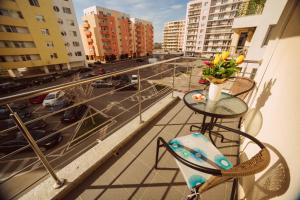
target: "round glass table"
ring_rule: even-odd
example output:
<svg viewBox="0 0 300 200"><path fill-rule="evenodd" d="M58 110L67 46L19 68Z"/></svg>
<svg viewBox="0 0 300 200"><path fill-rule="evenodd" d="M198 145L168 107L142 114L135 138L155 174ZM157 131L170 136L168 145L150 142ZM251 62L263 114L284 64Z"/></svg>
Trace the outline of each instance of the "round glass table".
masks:
<svg viewBox="0 0 300 200"><path fill-rule="evenodd" d="M222 93L220 98L218 101L214 101L208 100L208 90L194 90L185 94L184 99L183 97L184 102L189 108L198 113L204 115L202 124L201 128L193 124L190 128L191 132L194 127L199 128L203 134L204 134L207 129L211 130L218 119L224 119L233 118L241 117L247 112L248 108L247 104L241 99L227 93ZM206 96L206 100L201 102L197 102L192 96L196 94L202 94ZM210 123L206 123L206 117L211 117ZM241 122L241 118L240 118L239 127Z"/></svg>

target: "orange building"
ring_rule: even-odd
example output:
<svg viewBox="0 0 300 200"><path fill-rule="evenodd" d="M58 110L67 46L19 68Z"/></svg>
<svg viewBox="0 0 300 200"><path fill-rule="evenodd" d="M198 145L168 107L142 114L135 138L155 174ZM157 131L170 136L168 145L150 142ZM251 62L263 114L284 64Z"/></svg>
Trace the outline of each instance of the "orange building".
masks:
<svg viewBox="0 0 300 200"><path fill-rule="evenodd" d="M95 6L84 9L83 24L81 28L81 34L86 55L87 61L111 61L131 57L148 55L152 54L153 46L153 28L151 23L146 21L134 18L130 19L128 14L96 6Z"/></svg>
<svg viewBox="0 0 300 200"><path fill-rule="evenodd" d="M134 52L136 56L142 56L151 55L154 47L153 40L153 28L152 23L147 21L136 18L131 18L133 30L133 40Z"/></svg>

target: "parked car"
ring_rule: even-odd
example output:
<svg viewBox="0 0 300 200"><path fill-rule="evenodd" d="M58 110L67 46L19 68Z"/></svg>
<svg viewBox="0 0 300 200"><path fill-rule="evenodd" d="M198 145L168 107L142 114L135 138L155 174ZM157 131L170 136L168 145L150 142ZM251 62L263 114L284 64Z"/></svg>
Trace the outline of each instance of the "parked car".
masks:
<svg viewBox="0 0 300 200"><path fill-rule="evenodd" d="M0 152L5 153L9 153L17 150L29 144L23 136L21 132L18 132L14 138L6 141L2 141L0 144ZM59 132L37 143L40 148L46 150L51 148L55 146L61 142L63 138L63 136ZM35 141L36 141L45 137L56 131L57 130L32 130L30 132ZM28 150L32 148L30 148L25 149Z"/></svg>
<svg viewBox="0 0 300 200"><path fill-rule="evenodd" d="M27 108L28 108L28 104L24 102L14 103L16 102L12 103L11 102L10 107L14 110L23 110Z"/></svg>
<svg viewBox="0 0 300 200"><path fill-rule="evenodd" d="M29 100L30 103L33 104L39 104L43 103L44 99L47 97L48 93L44 94L34 97L30 99Z"/></svg>
<svg viewBox="0 0 300 200"><path fill-rule="evenodd" d="M138 84L138 75L132 75L131 78L131 83L134 84Z"/></svg>
<svg viewBox="0 0 300 200"><path fill-rule="evenodd" d="M93 82L91 85L96 88L102 88L113 87L113 83L110 81L100 80L96 80L98 81Z"/></svg>
<svg viewBox="0 0 300 200"><path fill-rule="evenodd" d="M82 118L86 111L88 107L86 106L88 105L83 104L78 106L77 106L69 109L65 111L61 119L62 122L65 123L71 123L77 121Z"/></svg>
<svg viewBox="0 0 300 200"><path fill-rule="evenodd" d="M50 107L49 106L49 111L57 111L67 107L73 104L73 103L70 99L66 97L63 97L59 99Z"/></svg>
<svg viewBox="0 0 300 200"><path fill-rule="evenodd" d="M79 71L81 73L91 72L92 70L92 68L86 67L82 68L80 68Z"/></svg>
<svg viewBox="0 0 300 200"><path fill-rule="evenodd" d="M50 93L49 93L45 98L43 101L43 106L52 106L60 99L65 96L65 93L62 91L58 91Z"/></svg>
<svg viewBox="0 0 300 200"><path fill-rule="evenodd" d="M0 120L10 119L10 112L6 106L0 106ZM30 117L31 117L31 112L30 112L26 110L16 110L12 109L17 112L21 119L25 120L26 119Z"/></svg>
<svg viewBox="0 0 300 200"><path fill-rule="evenodd" d="M34 122L33 122L27 125L27 128L30 130L39 130L43 129L42 130L46 128L48 125L44 120L39 120Z"/></svg>
<svg viewBox="0 0 300 200"><path fill-rule="evenodd" d="M100 75L104 75L106 72L104 68L102 68L98 69L95 73L95 74Z"/></svg>
<svg viewBox="0 0 300 200"><path fill-rule="evenodd" d="M95 61L94 64L101 64L101 61Z"/></svg>
<svg viewBox="0 0 300 200"><path fill-rule="evenodd" d="M81 79L84 79L93 77L98 76L94 73L88 73L83 75L82 74Z"/></svg>
<svg viewBox="0 0 300 200"><path fill-rule="evenodd" d="M13 82L5 82L0 84L0 92L4 94L5 94L18 91L19 90L24 89L28 87L28 84L27 83Z"/></svg>
<svg viewBox="0 0 300 200"><path fill-rule="evenodd" d="M121 80L117 82L116 83L114 86L115 89L126 90L132 90L137 89L135 84L132 84L129 79L129 81L123 80Z"/></svg>
<svg viewBox="0 0 300 200"><path fill-rule="evenodd" d="M138 58L140 59L136 59L136 62L144 62L144 59Z"/></svg>

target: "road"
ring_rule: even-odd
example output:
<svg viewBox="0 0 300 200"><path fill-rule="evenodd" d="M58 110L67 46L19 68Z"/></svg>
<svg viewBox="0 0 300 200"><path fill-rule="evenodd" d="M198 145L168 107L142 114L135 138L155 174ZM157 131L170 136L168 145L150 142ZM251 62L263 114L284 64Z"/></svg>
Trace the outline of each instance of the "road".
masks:
<svg viewBox="0 0 300 200"><path fill-rule="evenodd" d="M75 92L78 93L81 91L89 91L89 95L79 97L84 100L103 95L105 95L87 103L91 110L96 112L100 110L102 115L109 119L108 125L97 129L82 140L76 146L72 145L76 136L76 124L69 127L61 123L60 119L63 113L60 113L46 118L45 120L48 124L48 129L64 130L60 132L64 137L61 143L53 148L44 152L53 167L57 169L61 168L69 163L92 146L97 144L97 140L103 140L113 132L122 126L130 120L137 116L138 112L138 97L137 90L114 91L114 88L94 88L86 86L82 88L74 88ZM0 160L0 174L1 190L5 190L8 198L16 198L21 194L45 178L47 174L41 164L32 152L29 151L16 154ZM141 86L142 91L141 98L143 101L142 108L145 108L160 98L170 90L164 91L165 87L159 87L149 84L147 80L143 80ZM135 66L147 64L142 62L129 61L127 62L101 65L105 70L110 72L135 67ZM156 74L152 79L160 79L166 76L170 76L173 71L161 75L156 75L166 69L163 65L159 67L146 69L140 71L141 79L145 79ZM61 78L53 82L48 83L44 85L26 89L19 92L23 92L68 82L74 80L74 77L68 77L66 78ZM33 119L51 113L40 105L31 105L30 109L33 113ZM136 71L127 75L136 74Z"/></svg>

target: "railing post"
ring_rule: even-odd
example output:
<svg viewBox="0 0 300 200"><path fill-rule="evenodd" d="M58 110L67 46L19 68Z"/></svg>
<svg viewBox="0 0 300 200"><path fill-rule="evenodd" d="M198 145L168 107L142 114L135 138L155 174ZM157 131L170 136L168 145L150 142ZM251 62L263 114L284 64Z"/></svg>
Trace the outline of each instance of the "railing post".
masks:
<svg viewBox="0 0 300 200"><path fill-rule="evenodd" d="M139 109L139 113L140 123L143 123L142 116L142 105L141 90L141 80L140 73L140 69L138 69L138 99Z"/></svg>
<svg viewBox="0 0 300 200"><path fill-rule="evenodd" d="M22 121L17 113L13 111L9 105L7 103L7 106L9 110L11 113L10 115L23 135L24 137L28 142L33 150L44 166L48 172L54 180L56 184L54 186L55 189L62 187L64 185L65 181L63 178L61 181L55 173L48 161L42 152L39 148L37 144L33 138L25 125Z"/></svg>
<svg viewBox="0 0 300 200"><path fill-rule="evenodd" d="M174 98L175 82L176 70L176 65L174 65L173 68L173 76L172 89L172 98Z"/></svg>
<svg viewBox="0 0 300 200"><path fill-rule="evenodd" d="M189 82L188 91L192 90L191 89L191 82L192 76L193 66L191 66L191 69L189 78Z"/></svg>

